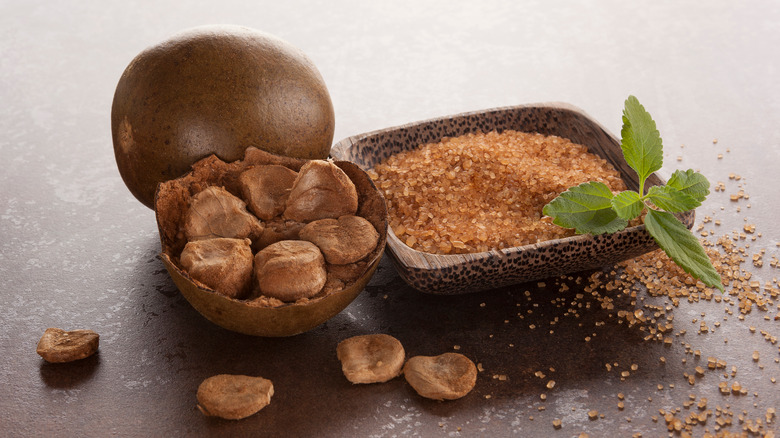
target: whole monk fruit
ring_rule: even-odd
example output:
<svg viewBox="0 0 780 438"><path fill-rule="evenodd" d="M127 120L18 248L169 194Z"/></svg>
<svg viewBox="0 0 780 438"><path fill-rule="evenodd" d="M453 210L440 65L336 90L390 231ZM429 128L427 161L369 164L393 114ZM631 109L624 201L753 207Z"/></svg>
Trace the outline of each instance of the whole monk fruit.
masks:
<svg viewBox="0 0 780 438"><path fill-rule="evenodd" d="M253 29L236 26L205 26L187 30L141 52L128 66L119 80L114 96L111 119L114 150L120 174L133 195L148 207L153 208L155 191L158 183L176 178L189 171L193 163L212 154L228 162L242 159L246 147L253 146L277 155L308 159L320 159L328 157L334 132L334 112L328 91L318 70L302 51L280 39Z"/></svg>

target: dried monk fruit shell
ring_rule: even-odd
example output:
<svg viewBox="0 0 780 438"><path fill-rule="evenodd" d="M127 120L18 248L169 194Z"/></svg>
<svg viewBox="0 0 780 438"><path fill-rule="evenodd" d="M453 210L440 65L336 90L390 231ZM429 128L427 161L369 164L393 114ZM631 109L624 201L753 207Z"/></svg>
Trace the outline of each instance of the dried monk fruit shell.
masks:
<svg viewBox="0 0 780 438"><path fill-rule="evenodd" d="M244 295L250 285L253 268L253 257L250 239L214 238L189 242L185 246L180 257L181 264L187 271L191 277L217 292L232 298L239 298Z"/></svg>
<svg viewBox="0 0 780 438"><path fill-rule="evenodd" d="M79 330L67 331L57 328L47 328L37 345L37 352L45 361L53 363L58 363L69 362L86 358L92 355L98 350L99 342L99 335L95 332L91 330Z"/></svg>
<svg viewBox="0 0 780 438"><path fill-rule="evenodd" d="M254 268L260 291L264 295L284 301L289 302L295 301L301 298L308 298L317 294L325 285L327 278L327 274L324 257L316 245L306 241L284 240L268 246L256 254L254 260Z"/></svg>
<svg viewBox="0 0 780 438"><path fill-rule="evenodd" d="M192 306L210 321L226 329L254 336L291 336L310 330L328 320L341 311L361 293L376 270L386 245L387 231L387 212L384 199L366 172L350 161L336 161L332 162L352 181L358 195L358 210L355 215L368 219L380 235L379 242L369 255L354 263L343 265L327 264L323 255L315 267L324 264L326 271L317 267L313 287L306 287L305 294L294 294L286 301L264 294L254 272L247 293L241 298L231 298L195 280L181 262L181 254L188 241L184 228L193 197L208 187L220 187L237 196L242 193L239 181L240 174L252 168L267 165L281 165L297 173L308 161L273 155L249 146L243 160L227 163L212 155L195 163L189 173L179 178L161 183L155 196L155 210L161 245L161 259L177 287ZM263 232L257 237L251 237L253 253L259 253L267 246L283 240L298 240L298 233L305 223L287 219L282 215L262 222ZM296 272L290 283L296 286L300 281L300 272ZM323 278L325 284L317 291ZM295 298L313 293L310 297Z"/></svg>
<svg viewBox="0 0 780 438"><path fill-rule="evenodd" d="M287 202L284 217L299 222L307 222L327 218L337 218L344 215L355 215L358 208L358 197L355 185L345 173L335 164L331 161L319 160L312 160L303 165L298 174Z"/></svg>
<svg viewBox="0 0 780 438"><path fill-rule="evenodd" d="M278 165L261 165L249 169L241 173L238 180L243 198L252 212L261 220L269 221L283 213L291 190L298 173L284 166Z"/></svg>
<svg viewBox="0 0 780 438"><path fill-rule="evenodd" d="M192 197L185 219L184 230L186 236L189 241L221 237L232 238L253 238L263 233L263 227L260 221L246 210L246 204L240 199L221 187L209 186Z"/></svg>
<svg viewBox="0 0 780 438"><path fill-rule="evenodd" d="M390 335L382 334L373 334L352 337L340 342L337 347L337 356L342 365L342 370L346 378L353 383L376 383L385 382L400 375L405 357L405 351L400 341Z"/></svg>
<svg viewBox="0 0 780 438"><path fill-rule="evenodd" d="M236 375L220 374L205 379L199 386L197 391L198 409L205 415L218 417L231 420L243 419L256 413L269 404L274 392L273 384L270 380L259 377Z"/></svg>
<svg viewBox="0 0 780 438"><path fill-rule="evenodd" d="M379 234L369 221L359 216L342 216L337 219L323 219L312 222L304 226L299 235L300 239L312 242L319 247L328 263L335 264L347 264L356 262L372 252L379 240Z"/></svg>
<svg viewBox="0 0 780 438"><path fill-rule="evenodd" d="M477 369L473 362L464 355L457 353L445 353L438 356L417 356L408 360L404 366L403 370L406 380L415 390L418 394L424 397L437 400L452 400L460 398L469 393L475 386L477 375Z"/></svg>

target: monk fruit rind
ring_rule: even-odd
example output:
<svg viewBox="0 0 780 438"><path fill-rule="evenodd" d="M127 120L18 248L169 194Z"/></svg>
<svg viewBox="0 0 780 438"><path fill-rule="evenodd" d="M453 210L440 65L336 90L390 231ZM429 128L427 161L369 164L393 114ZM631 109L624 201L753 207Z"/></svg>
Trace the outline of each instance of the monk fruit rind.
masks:
<svg viewBox="0 0 780 438"><path fill-rule="evenodd" d="M213 153L228 163L242 158L247 147L254 146L277 155L307 159L325 159L332 144L335 122L333 107L324 80L311 60L298 48L272 35L243 26L213 25L188 29L146 49L132 60L118 81L111 110L112 138L117 165L122 178L135 197L151 209L158 183L177 178L189 171L192 164Z"/></svg>
<svg viewBox="0 0 780 438"><path fill-rule="evenodd" d="M61 363L74 361L86 358L92 355L98 350L99 344L99 335L95 332L91 330L79 330L67 331L57 328L47 328L37 345L37 352L45 361L53 363Z"/></svg>
<svg viewBox="0 0 780 438"><path fill-rule="evenodd" d="M457 353L445 353L438 356L415 356L408 360L404 366L403 371L405 378L418 394L424 397L437 400L452 400L460 398L469 393L475 386L477 375L477 369L473 362L464 355Z"/></svg>
<svg viewBox="0 0 780 438"><path fill-rule="evenodd" d="M205 415L218 417L231 420L238 420L251 416L269 404L274 392L273 383L266 378L241 375L220 374L205 379L199 386L197 392L198 409Z"/></svg>
<svg viewBox="0 0 780 438"><path fill-rule="evenodd" d="M191 277L219 293L232 298L241 298L249 288L253 271L253 256L251 248L251 240L246 239L216 238L211 239L191 241L186 244L180 256L181 263Z"/></svg>
<svg viewBox="0 0 780 438"><path fill-rule="evenodd" d="M349 381L356 384L379 383L388 381L400 375L404 363L405 353L403 346L396 338L385 334L373 334L352 337L341 341L337 347L337 357L341 363L343 373Z"/></svg>

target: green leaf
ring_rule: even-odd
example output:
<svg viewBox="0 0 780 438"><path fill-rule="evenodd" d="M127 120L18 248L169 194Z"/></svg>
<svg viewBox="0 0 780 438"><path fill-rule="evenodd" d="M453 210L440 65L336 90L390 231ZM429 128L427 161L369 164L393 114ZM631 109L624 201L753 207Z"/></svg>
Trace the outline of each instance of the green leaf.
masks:
<svg viewBox="0 0 780 438"><path fill-rule="evenodd" d="M652 186L648 191L647 198L657 206L665 211L674 213L683 212L693 209L701 205L700 201L674 187L668 186Z"/></svg>
<svg viewBox="0 0 780 438"><path fill-rule="evenodd" d="M645 219L646 229L659 245L673 261L694 277L700 280L710 287L717 287L722 293L724 290L721 278L711 263L709 258L697 238L671 213L649 209Z"/></svg>
<svg viewBox="0 0 780 438"><path fill-rule="evenodd" d="M626 220L634 219L640 215L644 207L644 205L638 192L630 191L624 191L615 196L611 201L612 207L619 217Z"/></svg>
<svg viewBox="0 0 780 438"><path fill-rule="evenodd" d="M678 170L673 173L666 185L670 187L673 187L686 194L692 197L698 201L703 202L709 193L710 184L706 177L700 173L696 172L689 168L687 171Z"/></svg>
<svg viewBox="0 0 780 438"><path fill-rule="evenodd" d="M543 208L543 213L553 218L553 223L566 228L574 228L578 234L590 233L595 235L616 232L626 227L627 223L624 219L619 218L612 208L611 201L613 195L608 186L600 182L587 182L571 188L554 199Z"/></svg>
<svg viewBox="0 0 780 438"><path fill-rule="evenodd" d="M627 164L637 172L639 179L640 195L644 195L643 189L645 180L648 176L663 166L662 141L654 121L650 115L634 96L629 96L625 102L625 106L623 114L623 126L621 132L621 147Z"/></svg>

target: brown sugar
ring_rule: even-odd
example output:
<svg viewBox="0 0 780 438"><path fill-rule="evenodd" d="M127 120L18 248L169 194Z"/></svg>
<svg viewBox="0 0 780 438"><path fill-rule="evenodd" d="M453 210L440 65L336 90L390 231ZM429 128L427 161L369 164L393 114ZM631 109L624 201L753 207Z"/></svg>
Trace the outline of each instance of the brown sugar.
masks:
<svg viewBox="0 0 780 438"><path fill-rule="evenodd" d="M553 225L551 218L542 216L542 208L559 194L572 186L589 181L602 181L613 191L626 190L620 175L606 160L588 152L586 147L559 137L507 130L502 133L471 134L443 140L392 156L369 172L386 199L393 231L400 239L415 250L439 254L448 254L478 252L524 245L574 235L573 231Z"/></svg>

